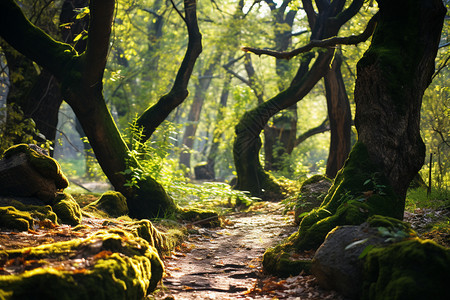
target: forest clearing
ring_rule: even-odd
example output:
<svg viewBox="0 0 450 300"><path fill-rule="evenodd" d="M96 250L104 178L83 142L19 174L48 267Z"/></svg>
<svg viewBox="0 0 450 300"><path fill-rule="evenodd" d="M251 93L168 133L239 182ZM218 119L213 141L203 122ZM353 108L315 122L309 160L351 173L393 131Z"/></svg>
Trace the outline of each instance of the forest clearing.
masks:
<svg viewBox="0 0 450 300"><path fill-rule="evenodd" d="M0 299L339 299L450 299L450 257L450 100L448 83L450 56L448 0L228 0L219 2L212 0L1 0L0 5Z"/></svg>

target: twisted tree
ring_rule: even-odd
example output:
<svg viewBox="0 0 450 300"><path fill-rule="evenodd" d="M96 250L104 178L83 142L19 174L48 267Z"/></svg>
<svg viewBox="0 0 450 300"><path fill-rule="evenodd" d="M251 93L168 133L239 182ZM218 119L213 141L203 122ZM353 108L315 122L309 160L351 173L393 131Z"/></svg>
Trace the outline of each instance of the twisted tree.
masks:
<svg viewBox="0 0 450 300"><path fill-rule="evenodd" d="M115 0L91 0L89 4L90 12L90 20L86 50L80 54L68 44L53 39L31 23L23 14L19 6L12 0L0 1L0 36L14 48L47 70L59 81L63 98L72 108L79 120L102 169L116 190L121 192L127 199L130 216L140 218L146 218L165 215L177 210L176 204L167 194L161 185L148 175L137 172L141 168L137 159L129 154L129 150L118 130L104 100L102 79L109 51L111 28L114 12ZM145 135L147 139L154 130L174 108L184 100L188 93L187 86L195 62L202 50L200 33L197 22L195 0L184 0L184 15L177 10L187 26L189 37L188 47L171 91L160 99L156 105L148 109L137 122L145 128Z"/></svg>

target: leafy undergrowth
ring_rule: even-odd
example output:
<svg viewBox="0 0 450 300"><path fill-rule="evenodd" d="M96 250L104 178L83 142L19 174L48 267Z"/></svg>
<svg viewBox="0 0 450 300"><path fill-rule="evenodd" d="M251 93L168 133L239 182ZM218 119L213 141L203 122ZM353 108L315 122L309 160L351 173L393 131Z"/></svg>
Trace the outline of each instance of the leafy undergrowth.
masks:
<svg viewBox="0 0 450 300"><path fill-rule="evenodd" d="M404 218L406 222L410 223L412 228L423 238L430 239L446 247L450 247L450 192L447 190L433 190L431 194L427 195L426 189L418 188L419 189L409 190L406 201L406 208Z"/></svg>

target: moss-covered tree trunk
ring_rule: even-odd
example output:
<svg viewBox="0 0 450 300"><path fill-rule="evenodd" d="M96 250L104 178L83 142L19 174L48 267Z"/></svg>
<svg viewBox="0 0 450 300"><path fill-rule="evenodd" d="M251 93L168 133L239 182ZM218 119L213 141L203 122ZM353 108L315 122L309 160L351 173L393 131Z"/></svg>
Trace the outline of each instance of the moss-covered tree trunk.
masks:
<svg viewBox="0 0 450 300"><path fill-rule="evenodd" d="M309 64L312 60L312 55L305 55L294 78L288 88L269 100L259 105L255 108L245 113L235 128L236 136L233 147L234 160L238 178L235 188L241 190L248 191L254 196L269 199L277 195L281 197L281 188L269 174L262 168L259 157L259 152L262 143L259 136L270 118L279 112L295 104L302 99L329 70L329 66L334 50L327 50L318 54L310 69ZM304 0L303 4L312 31L310 40L319 40L336 36L340 28L344 24L358 12L364 1L354 0L344 9L346 0L339 0L332 3L326 3L322 1L316 1L320 12L315 12L311 1Z"/></svg>
<svg viewBox="0 0 450 300"><path fill-rule="evenodd" d="M13 0L0 1L0 36L20 52L51 72L60 81L63 96L75 112L90 142L102 169L117 191L122 192L127 198L129 209L129 213L132 217L143 218L161 216L175 211L176 205L159 183L149 176L137 180L136 184L130 187L125 184L132 180L133 172L126 171L140 169L138 161L134 158L129 156L129 150L122 138L105 103L102 92L103 87L102 80L107 58L115 0L90 0L90 24L86 51L80 55L70 45L55 41L28 21ZM189 47L181 67L186 71L186 64L192 67L201 50L201 39L196 20L196 0L185 0L186 23L190 23ZM176 82L188 80L191 72L178 72ZM174 85L177 90L183 94L187 94L187 90Z"/></svg>
<svg viewBox="0 0 450 300"><path fill-rule="evenodd" d="M341 71L342 59L341 54L336 54L331 70L326 74L324 78L326 94L329 123L331 136L330 137L329 155L327 160L326 175L330 178L334 178L343 165L349 154L351 147L351 125L352 121L349 101Z"/></svg>
<svg viewBox="0 0 450 300"><path fill-rule="evenodd" d="M420 118L419 114L423 93L431 81L434 70L434 62L438 48L445 10L441 0L413 0L397 1L379 0L378 23L373 36L371 45L357 65L357 76L355 93L356 111L356 124L359 138L343 168L337 175L334 184L319 208L310 212L301 222L298 232L291 236L285 244L269 250L265 254L263 263L268 271L279 272L288 265L296 267L290 269L289 273L299 272L300 261L289 263L288 252L294 250L316 248L322 243L329 231L339 225L355 225L363 223L369 216L376 214L403 219L406 191L410 181L417 173L424 161L425 149L419 130Z"/></svg>

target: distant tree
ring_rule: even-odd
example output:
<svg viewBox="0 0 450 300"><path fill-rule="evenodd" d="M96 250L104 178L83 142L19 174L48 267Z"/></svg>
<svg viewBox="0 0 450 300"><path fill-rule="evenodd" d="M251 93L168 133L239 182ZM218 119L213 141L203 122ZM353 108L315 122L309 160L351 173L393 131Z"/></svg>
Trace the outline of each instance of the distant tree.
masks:
<svg viewBox="0 0 450 300"><path fill-rule="evenodd" d="M86 50L81 54L68 44L56 41L28 21L17 4L12 0L0 1L0 36L14 48L50 72L60 83L63 97L76 114L105 174L116 189L126 196L131 217L143 218L161 216L175 211L177 207L160 184L149 175L143 172L136 157L131 156L128 148L121 136L103 98L103 75L109 50L111 29L114 12L115 0L90 0L90 20ZM201 51L201 35L198 29L195 0L184 0L185 15L178 11L188 28L189 42L185 57L180 67L171 91L160 99L155 106L148 109L138 120L138 124L144 127L144 140L149 138L157 126L166 118L170 111L182 102L188 94L187 85L196 60Z"/></svg>
<svg viewBox="0 0 450 300"><path fill-rule="evenodd" d="M329 66L334 53L334 48L318 52L314 63L310 66L315 55L311 52L304 55L296 74L288 88L251 110L245 113L239 123L235 128L236 134L233 151L235 164L238 177L236 189L248 191L254 196L265 198L279 198L282 193L281 188L262 167L259 160L259 152L262 144L259 135L266 125L269 119L282 110L292 106L302 99L329 70ZM363 0L355 0L346 5L348 1L342 0L334 1L330 3L326 1L315 1L319 12L315 11L311 0L303 0L303 8L306 13L311 30L310 41L326 39L337 35L341 27L357 13L363 4ZM293 57L292 52L281 52L244 48L244 50L253 52L257 54L271 54L276 57L288 59Z"/></svg>

